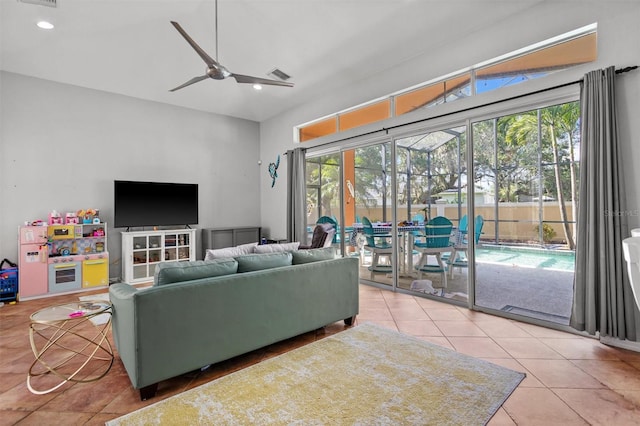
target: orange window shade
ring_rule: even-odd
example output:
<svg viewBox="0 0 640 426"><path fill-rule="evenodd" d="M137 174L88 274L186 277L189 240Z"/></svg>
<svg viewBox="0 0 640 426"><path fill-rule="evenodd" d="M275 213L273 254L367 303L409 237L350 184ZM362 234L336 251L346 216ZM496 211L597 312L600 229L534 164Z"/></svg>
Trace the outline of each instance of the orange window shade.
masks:
<svg viewBox="0 0 640 426"><path fill-rule="evenodd" d="M467 73L450 79L445 81L445 87L447 94L449 94L464 88L470 86L471 78L471 74Z"/></svg>
<svg viewBox="0 0 640 426"><path fill-rule="evenodd" d="M299 128L299 138L300 142L304 142L310 140L323 136L335 133L337 130L337 117L334 116L327 119L323 120L307 125L303 127Z"/></svg>
<svg viewBox="0 0 640 426"><path fill-rule="evenodd" d="M529 72L542 72L565 68L572 65L576 65L593 61L597 58L597 36L595 32L565 42L496 64L485 67L476 71L477 78L488 78L502 76L516 75Z"/></svg>
<svg viewBox="0 0 640 426"><path fill-rule="evenodd" d="M396 116L404 114L423 107L434 102L438 99L443 97L445 89L444 86L444 82L439 82L434 84L397 96L395 100L395 114Z"/></svg>
<svg viewBox="0 0 640 426"><path fill-rule="evenodd" d="M342 131L367 124L383 120L390 117L390 99L385 99L385 100L364 106L360 108L341 114L339 123L340 131Z"/></svg>

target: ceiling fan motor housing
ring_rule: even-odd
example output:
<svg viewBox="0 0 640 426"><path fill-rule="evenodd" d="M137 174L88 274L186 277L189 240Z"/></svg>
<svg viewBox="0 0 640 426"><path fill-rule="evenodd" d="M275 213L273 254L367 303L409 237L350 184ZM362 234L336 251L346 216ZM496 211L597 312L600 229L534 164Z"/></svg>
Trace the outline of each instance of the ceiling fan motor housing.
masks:
<svg viewBox="0 0 640 426"><path fill-rule="evenodd" d="M225 67L221 66L217 67L211 66L209 66L206 71L206 73L210 78L218 80L222 80L230 76L231 76L231 74Z"/></svg>

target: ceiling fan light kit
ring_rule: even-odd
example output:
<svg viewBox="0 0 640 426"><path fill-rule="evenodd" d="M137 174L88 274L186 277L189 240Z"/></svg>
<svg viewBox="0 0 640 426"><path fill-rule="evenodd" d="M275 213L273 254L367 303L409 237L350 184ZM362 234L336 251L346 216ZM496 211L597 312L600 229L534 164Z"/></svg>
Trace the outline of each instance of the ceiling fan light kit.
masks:
<svg viewBox="0 0 640 426"><path fill-rule="evenodd" d="M187 33L177 22L171 20L171 23L202 59L207 66L204 75L195 77L179 86L169 90L173 92L208 78L216 80L222 80L232 76L238 83L243 83L252 84L255 90L261 90L263 85L269 85L289 87L293 87L293 83L280 80L275 80L233 73L217 61L218 28L217 27L217 0L216 1L216 17L215 21L216 51L216 59L214 59L205 52ZM283 73L287 78L289 76Z"/></svg>

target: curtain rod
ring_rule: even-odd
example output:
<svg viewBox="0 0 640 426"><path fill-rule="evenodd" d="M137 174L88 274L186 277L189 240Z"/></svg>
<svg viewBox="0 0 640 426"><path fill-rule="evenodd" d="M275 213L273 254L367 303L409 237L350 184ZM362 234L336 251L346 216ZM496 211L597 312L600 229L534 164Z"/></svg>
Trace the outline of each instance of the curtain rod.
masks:
<svg viewBox="0 0 640 426"><path fill-rule="evenodd" d="M381 131L387 132L393 129L423 122L477 109L529 96L542 93L580 83L584 80L582 79L577 80L538 90L483 104L474 106L459 110L442 114L427 118L383 128L360 134L343 138L339 141L344 141L378 133ZM635 65L615 70L615 74L622 74L637 69L638 65ZM338 141L333 141L322 144L313 146L315 148L335 143Z"/></svg>

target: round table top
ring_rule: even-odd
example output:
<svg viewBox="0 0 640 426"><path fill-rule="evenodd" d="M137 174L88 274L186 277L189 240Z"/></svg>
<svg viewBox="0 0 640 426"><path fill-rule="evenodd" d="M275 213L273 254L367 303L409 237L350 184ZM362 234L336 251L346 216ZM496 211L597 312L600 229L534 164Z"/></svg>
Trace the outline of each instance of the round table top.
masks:
<svg viewBox="0 0 640 426"><path fill-rule="evenodd" d="M62 321L73 319L84 318L102 313L111 308L111 304L108 302L98 300L94 301L82 301L69 303L47 307L39 310L32 314L30 318L32 322L43 323Z"/></svg>

